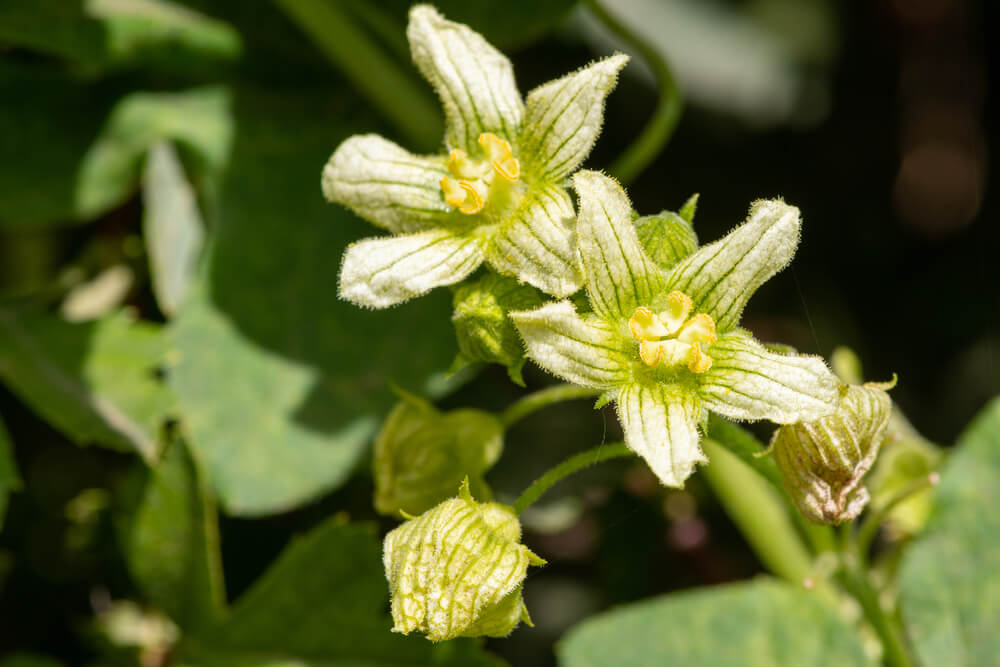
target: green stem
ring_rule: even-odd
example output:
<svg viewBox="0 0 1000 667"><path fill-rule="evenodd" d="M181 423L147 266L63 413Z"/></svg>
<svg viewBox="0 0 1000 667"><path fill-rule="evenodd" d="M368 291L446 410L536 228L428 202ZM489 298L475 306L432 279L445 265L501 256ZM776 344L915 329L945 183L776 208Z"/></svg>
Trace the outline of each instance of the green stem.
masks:
<svg viewBox="0 0 1000 667"><path fill-rule="evenodd" d="M592 13L613 32L627 42L652 70L658 82L659 95L653 114L641 133L613 164L609 167L609 171L625 184L632 182L656 157L670 138L680 119L683 103L678 85L669 67L657 49L608 13L598 0L585 0L585 4Z"/></svg>
<svg viewBox="0 0 1000 667"><path fill-rule="evenodd" d="M881 525L892 510L898 505L913 495L922 491L936 484L938 479L937 473L932 473L911 482L888 500L884 505L868 514L859 527L855 549L862 566L867 567L868 559L872 543Z"/></svg>
<svg viewBox="0 0 1000 667"><path fill-rule="evenodd" d="M500 420L505 430L528 415L548 406L559 402L581 398L593 397L599 395L601 391L588 388L566 384L547 387L522 397L506 408L500 416Z"/></svg>
<svg viewBox="0 0 1000 667"><path fill-rule="evenodd" d="M729 516L739 529L764 565L775 574L799 586L813 573L813 559L796 530L780 494L739 458L712 438L705 438L701 443L711 463L700 470Z"/></svg>
<svg viewBox="0 0 1000 667"><path fill-rule="evenodd" d="M879 636L883 647L885 664L891 667L910 667L914 664L909 657L902 630L897 621L886 614L878 598L878 594L872 585L867 574L850 554L845 554L844 566L840 572L838 579L846 590L858 601L865 617Z"/></svg>
<svg viewBox="0 0 1000 667"><path fill-rule="evenodd" d="M329 60L367 99L388 120L419 149L429 149L439 144L442 134L442 119L437 106L424 88L420 86L376 43L367 37L350 15L342 9L338 1L294 0L274 0L294 23L310 38Z"/></svg>
<svg viewBox="0 0 1000 667"><path fill-rule="evenodd" d="M542 496L552 486L566 477L575 473L582 469L606 460L635 455L624 443L614 443L612 444L602 444L572 456L549 470L534 482L514 501L513 508L515 513L519 515Z"/></svg>

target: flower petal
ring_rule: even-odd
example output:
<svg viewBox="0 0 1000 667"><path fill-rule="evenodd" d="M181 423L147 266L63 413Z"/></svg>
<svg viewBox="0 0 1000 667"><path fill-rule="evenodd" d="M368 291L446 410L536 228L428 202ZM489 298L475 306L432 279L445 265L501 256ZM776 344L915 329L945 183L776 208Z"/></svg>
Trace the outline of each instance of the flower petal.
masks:
<svg viewBox="0 0 1000 667"><path fill-rule="evenodd" d="M756 289L789 263L798 245L801 222L798 209L779 200L761 200L752 204L747 221L718 241L703 247L673 268L666 279L670 289L679 290L689 295L694 301L696 311L706 313L714 319L718 330L725 332L737 326L743 308Z"/></svg>
<svg viewBox="0 0 1000 667"><path fill-rule="evenodd" d="M638 306L649 305L662 286L662 274L643 249L632 221L632 208L626 194L614 180L602 174L591 171L581 171L574 174L573 183L579 197L579 211L577 221L578 251L586 282L588 296L595 312L609 319L630 318Z"/></svg>
<svg viewBox="0 0 1000 667"><path fill-rule="evenodd" d="M558 298L566 297L578 290L582 282L576 265L574 235L571 225L574 215L573 207L567 192L558 186L537 187L529 192L516 212L502 224L487 250L487 261L500 273L514 277Z"/></svg>
<svg viewBox="0 0 1000 667"><path fill-rule="evenodd" d="M451 149L460 148L470 153L479 152L478 137L485 132L492 132L509 141L515 139L520 128L524 107L516 85L510 61L480 35L464 25L449 21L429 5L419 5L411 10L407 34L415 63L440 96L444 107L447 125L446 142Z"/></svg>
<svg viewBox="0 0 1000 667"><path fill-rule="evenodd" d="M528 356L546 370L573 383L588 387L610 388L620 384L628 378L631 363L629 357L622 348L623 338L599 318L581 318L569 301L561 301L530 311L513 312L510 316L526 344Z"/></svg>
<svg viewBox="0 0 1000 667"><path fill-rule="evenodd" d="M632 383L623 387L617 400L617 410L628 447L644 458L658 478L667 486L680 488L692 473L696 464L708 461L701 449L698 425L701 420L702 409L696 398L687 394L681 388L674 389L668 386Z"/></svg>
<svg viewBox="0 0 1000 667"><path fill-rule="evenodd" d="M840 397L839 382L821 358L807 355L773 353L767 350L746 331L738 330L720 336L707 352L714 361L710 369L696 376L701 384L699 392L708 409L730 418L749 420L767 419L780 424L814 420L832 413L838 406Z"/></svg>
<svg viewBox="0 0 1000 667"><path fill-rule="evenodd" d="M369 134L350 137L339 146L323 169L322 188L326 199L346 206L363 218L387 230L398 233L420 231L440 224L447 216L450 209L443 199L440 184L441 178L449 175L443 157L416 156L378 135Z"/></svg>
<svg viewBox="0 0 1000 667"><path fill-rule="evenodd" d="M421 233L387 238L366 239L350 245L345 253L340 278L339 296L360 306L382 308L397 304L425 293L437 286L453 284L467 277L481 264L483 257L483 242L474 236L461 236L445 230L435 230Z"/></svg>
<svg viewBox="0 0 1000 667"><path fill-rule="evenodd" d="M573 172L589 154L600 132L603 120L605 98L615 86L618 73L628 61L628 55L618 54L596 62L587 67L534 89L527 98L524 128L518 143L519 153L539 177L559 180Z"/></svg>

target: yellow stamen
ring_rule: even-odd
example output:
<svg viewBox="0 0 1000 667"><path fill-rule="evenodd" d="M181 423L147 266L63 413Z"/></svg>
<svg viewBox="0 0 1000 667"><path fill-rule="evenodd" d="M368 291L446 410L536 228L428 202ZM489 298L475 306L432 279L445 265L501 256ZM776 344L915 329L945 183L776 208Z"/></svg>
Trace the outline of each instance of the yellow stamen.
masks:
<svg viewBox="0 0 1000 667"><path fill-rule="evenodd" d="M712 344L716 342L717 336L714 321L710 316L704 313L699 313L687 320L683 325L676 338L685 342L694 343L698 342Z"/></svg>
<svg viewBox="0 0 1000 667"><path fill-rule="evenodd" d="M675 333L684 323L688 318L693 307L693 302L691 298L682 292L678 291L673 291L667 295L667 310L660 314L660 318L664 323L671 333Z"/></svg>
<svg viewBox="0 0 1000 667"><path fill-rule="evenodd" d="M478 141L495 171L507 180L512 182L518 180L520 173L519 161L513 156L510 143L489 132L480 134Z"/></svg>
<svg viewBox="0 0 1000 667"><path fill-rule="evenodd" d="M669 334L669 331L663 326L658 317L645 307L639 307L635 312L628 322L629 329L635 339L640 340L655 340L663 337Z"/></svg>
<svg viewBox="0 0 1000 667"><path fill-rule="evenodd" d="M712 366L713 360L707 355L703 353L698 343L693 343L689 355L688 367L691 372L696 373L702 373L708 370Z"/></svg>
<svg viewBox="0 0 1000 667"><path fill-rule="evenodd" d="M473 214L479 212L484 206L486 192L485 187L480 181L460 181L444 176L439 182L445 197L445 201L450 205L457 208L462 214Z"/></svg>

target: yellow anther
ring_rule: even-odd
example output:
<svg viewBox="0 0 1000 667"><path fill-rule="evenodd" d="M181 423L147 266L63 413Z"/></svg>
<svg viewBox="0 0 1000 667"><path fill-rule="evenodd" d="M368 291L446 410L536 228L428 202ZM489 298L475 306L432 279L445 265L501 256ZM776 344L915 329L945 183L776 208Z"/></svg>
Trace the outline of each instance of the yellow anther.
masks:
<svg viewBox="0 0 1000 667"><path fill-rule="evenodd" d="M520 167L519 162L513 155L510 143L489 132L480 134L478 141L495 171L507 180L512 182L518 180L520 173Z"/></svg>
<svg viewBox="0 0 1000 667"><path fill-rule="evenodd" d="M712 365L712 358L703 353L698 343L692 343L689 355L688 367L691 372L696 373L702 373L708 370Z"/></svg>
<svg viewBox="0 0 1000 667"><path fill-rule="evenodd" d="M692 343L704 343L711 344L717 341L717 336L714 321L710 316L704 313L699 313L687 320L683 325L676 338L682 341Z"/></svg>
<svg viewBox="0 0 1000 667"><path fill-rule="evenodd" d="M485 165L469 159L468 155L463 151L459 149L455 149L450 152L447 163L447 167L452 176L457 179L472 180L478 179L482 176Z"/></svg>
<svg viewBox="0 0 1000 667"><path fill-rule="evenodd" d="M693 307L693 302L691 298L682 292L678 291L673 291L667 295L667 310L660 314L661 319L672 334L676 332L684 323L688 318Z"/></svg>
<svg viewBox="0 0 1000 667"><path fill-rule="evenodd" d="M662 346L659 342L640 340L639 345L639 349L640 357L645 364L649 366L655 366L660 362L663 356L664 350Z"/></svg>
<svg viewBox="0 0 1000 667"><path fill-rule="evenodd" d="M442 177L440 183L446 202L450 205L457 208L462 214L472 214L477 213L483 208L486 194L485 186L479 181L460 181L447 177Z"/></svg>
<svg viewBox="0 0 1000 667"><path fill-rule="evenodd" d="M636 340L656 340L669 334L669 331L663 326L658 317L645 307L639 307L628 321L628 325L631 333Z"/></svg>

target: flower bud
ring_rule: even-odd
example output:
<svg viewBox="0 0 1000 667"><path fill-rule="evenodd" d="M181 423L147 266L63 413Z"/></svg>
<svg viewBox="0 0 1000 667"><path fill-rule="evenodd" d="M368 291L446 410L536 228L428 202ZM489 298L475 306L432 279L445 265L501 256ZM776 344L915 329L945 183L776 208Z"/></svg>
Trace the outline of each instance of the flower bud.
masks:
<svg viewBox="0 0 1000 667"><path fill-rule="evenodd" d="M431 641L441 641L464 636L506 636L523 620L530 625L530 619L522 600L521 589L529 564L542 565L546 562L520 544L521 528L517 517L510 507L495 503L479 503L472 499L467 481L460 486L458 497L444 502L393 530L385 537L383 559L390 590L393 631L407 634L413 631L424 632Z"/></svg>
<svg viewBox="0 0 1000 667"><path fill-rule="evenodd" d="M491 493L482 475L499 459L503 445L503 427L494 415L480 410L464 409L443 413L422 399L401 393L403 398L390 413L376 438L373 469L375 484L375 508L380 513L398 516L402 513L413 515L422 513L452 495L456 487L465 478L472 480L472 487L479 497L490 497Z"/></svg>
<svg viewBox="0 0 1000 667"><path fill-rule="evenodd" d="M522 386L521 369L525 361L523 345L514 325L507 316L507 312L532 309L542 305L543 301L536 289L512 279L489 271L481 279L461 286L455 290L453 321L460 354L452 368L457 370L466 365L478 361L505 365L512 380Z"/></svg>
<svg viewBox="0 0 1000 667"><path fill-rule="evenodd" d="M698 239L692 225L698 195L693 195L684 206L679 213L665 210L655 215L640 217L635 221L635 228L642 246L649 255L661 268L669 269L698 249Z"/></svg>
<svg viewBox="0 0 1000 667"><path fill-rule="evenodd" d="M771 445L775 460L781 471L786 490L800 511L813 522L838 524L855 518L869 501L869 495L861 480L876 460L890 414L892 402L885 390L892 385L867 383L848 387L835 413L817 420L781 426L774 434Z"/></svg>

